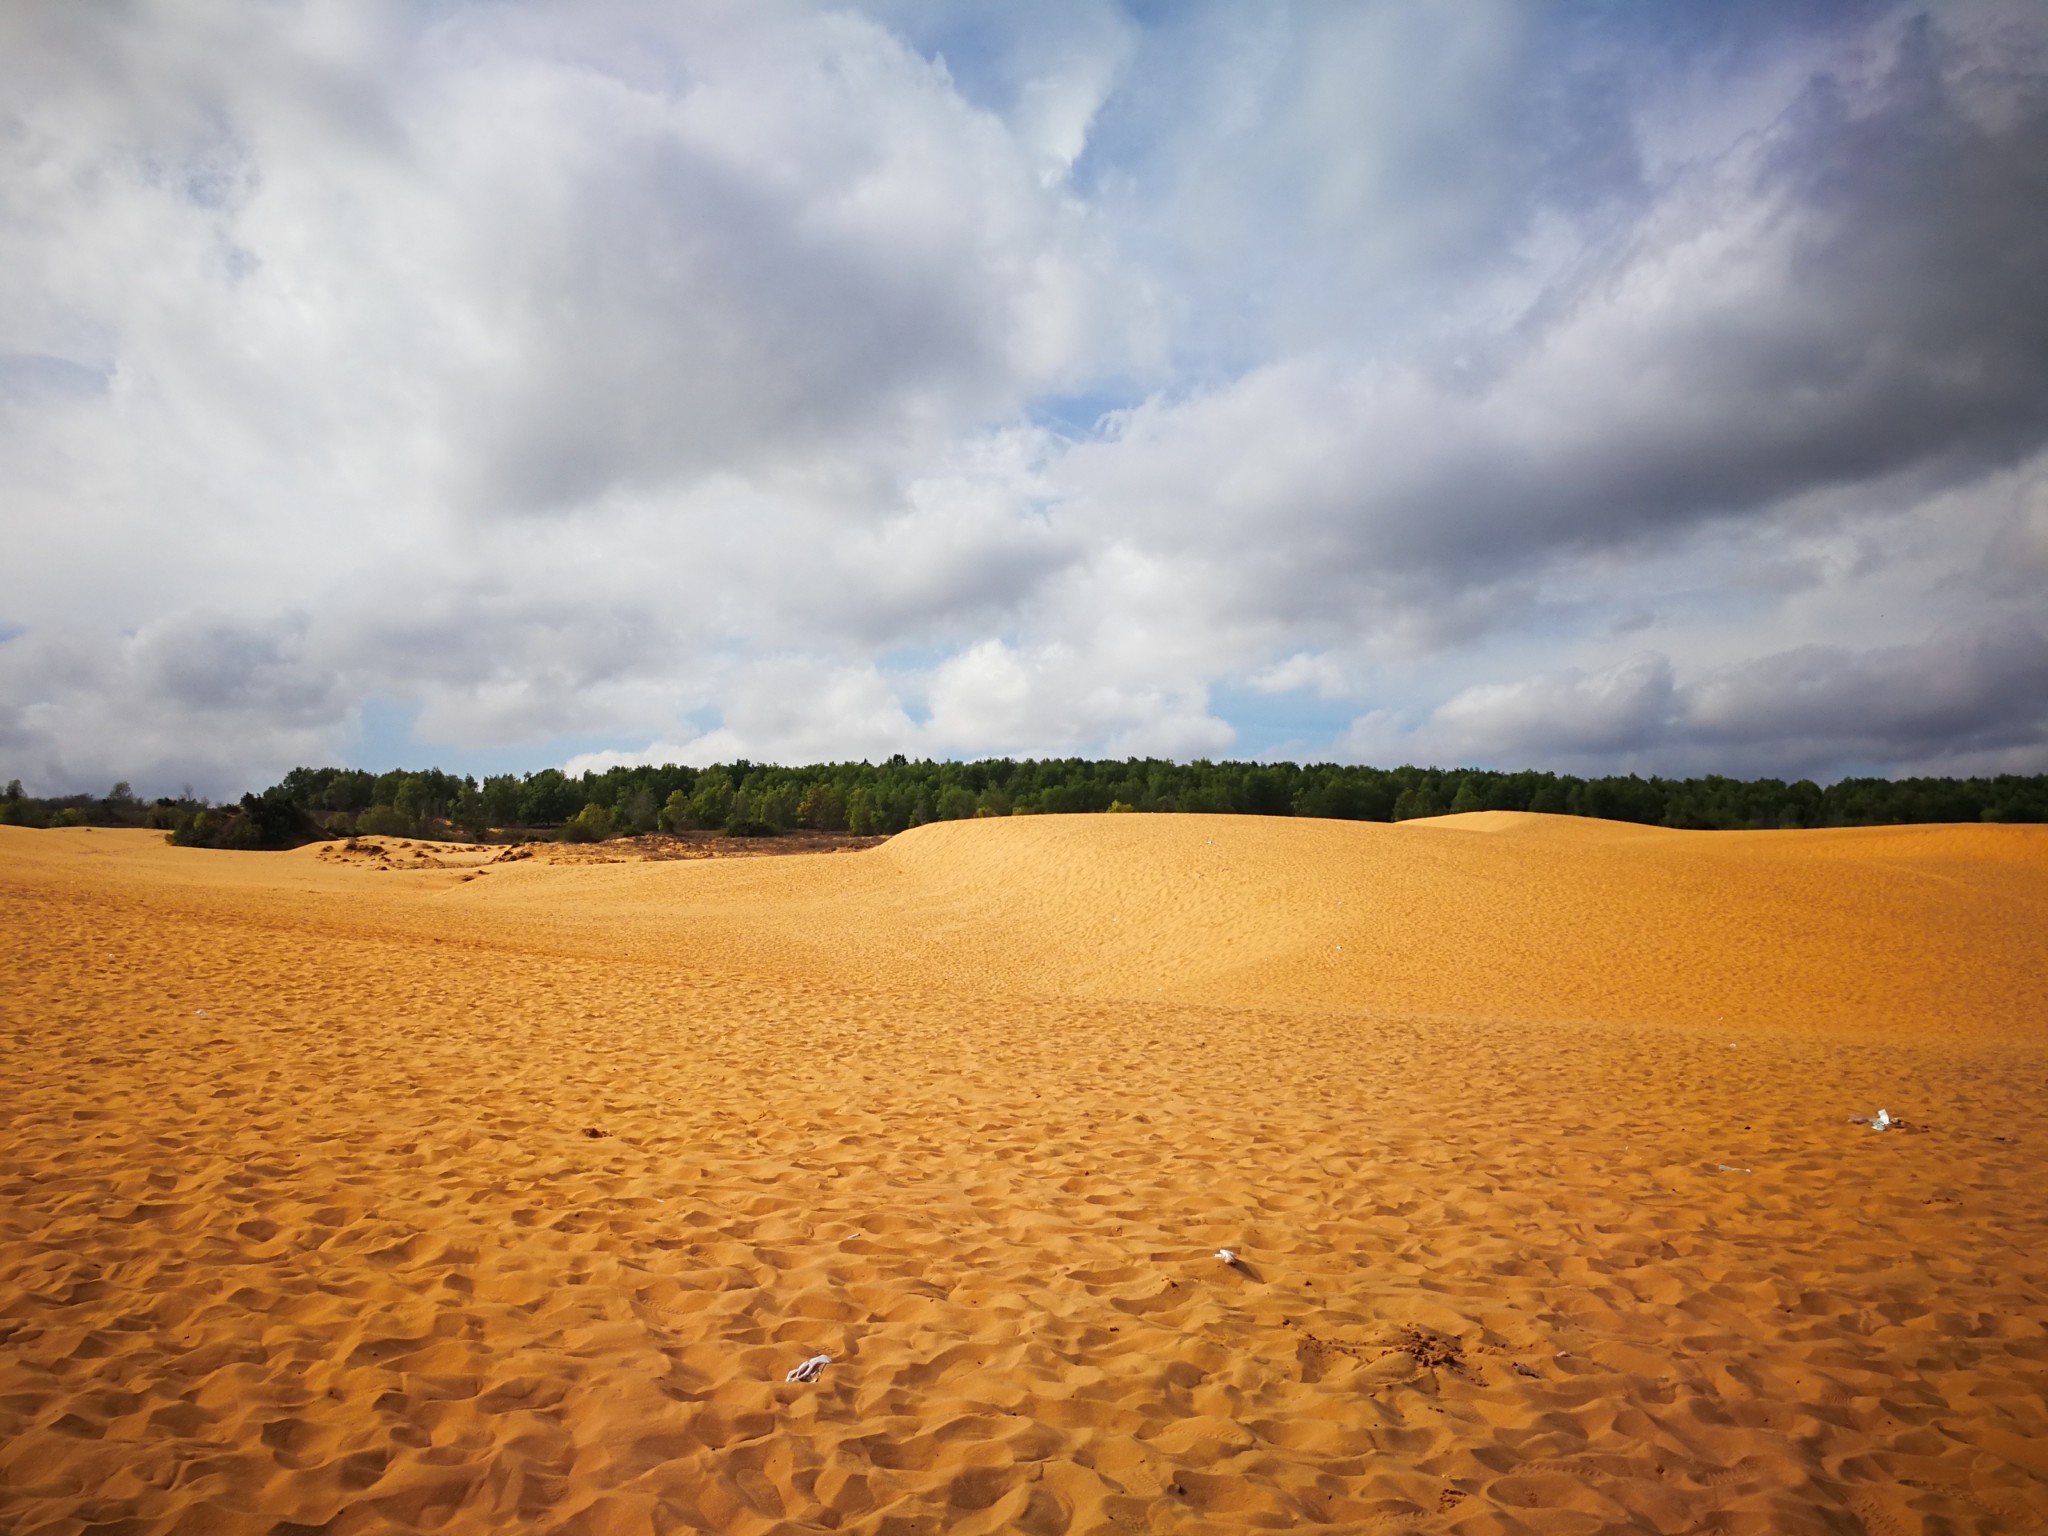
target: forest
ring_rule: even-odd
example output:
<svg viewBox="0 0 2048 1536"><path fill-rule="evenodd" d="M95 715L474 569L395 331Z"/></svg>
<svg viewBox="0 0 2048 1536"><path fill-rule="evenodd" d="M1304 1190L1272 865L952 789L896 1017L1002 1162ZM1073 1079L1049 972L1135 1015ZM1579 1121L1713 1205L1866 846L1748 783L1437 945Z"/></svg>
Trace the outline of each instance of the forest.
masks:
<svg viewBox="0 0 2048 1536"><path fill-rule="evenodd" d="M768 837L798 828L884 836L931 821L1048 813L1222 813L1390 821L1477 810L1536 811L1690 829L1765 829L1945 822L2048 822L2048 775L1971 778L1847 778L1824 787L1810 780L1612 776L1585 778L1546 772L1150 759L909 760L898 754L887 761L784 767L740 761L701 768L628 766L570 776L554 768L474 779L433 769L382 773L331 767L294 769L277 784L224 806L187 796L144 801L120 783L106 796L31 797L13 780L0 797L0 825L151 825L195 846L276 848L328 837L383 834L428 839L597 841L619 836L705 832Z"/></svg>

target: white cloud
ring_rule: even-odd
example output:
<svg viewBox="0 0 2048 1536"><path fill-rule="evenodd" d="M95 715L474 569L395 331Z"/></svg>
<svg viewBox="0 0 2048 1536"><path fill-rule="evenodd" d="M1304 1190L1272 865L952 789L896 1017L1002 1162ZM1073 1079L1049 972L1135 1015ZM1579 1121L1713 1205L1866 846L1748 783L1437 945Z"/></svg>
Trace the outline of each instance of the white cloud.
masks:
<svg viewBox="0 0 2048 1536"><path fill-rule="evenodd" d="M1619 756L1643 745L1644 738L1665 728L1674 700L1670 663L1663 657L1647 653L1591 675L1576 670L1505 684L1486 685L1461 692L1438 708L1432 720L1453 739L1469 743L1467 751L1490 759L1540 741L1549 752L1593 758Z"/></svg>

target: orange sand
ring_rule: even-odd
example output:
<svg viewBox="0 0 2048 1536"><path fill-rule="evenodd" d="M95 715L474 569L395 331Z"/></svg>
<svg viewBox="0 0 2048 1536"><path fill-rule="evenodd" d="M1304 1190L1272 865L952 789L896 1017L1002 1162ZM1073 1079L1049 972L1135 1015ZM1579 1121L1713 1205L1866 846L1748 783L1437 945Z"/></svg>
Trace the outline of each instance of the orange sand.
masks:
<svg viewBox="0 0 2048 1536"><path fill-rule="evenodd" d="M0 1532L849 1532L2044 1532L2048 1521L2048 829L1959 827L1718 835L1489 814L1393 826L1197 817L1035 818L928 826L868 852L692 862L449 864L168 849L154 833L0 830ZM1878 1135L1848 1120L1884 1106L1910 1128ZM816 1352L835 1359L814 1386L782 1378Z"/></svg>

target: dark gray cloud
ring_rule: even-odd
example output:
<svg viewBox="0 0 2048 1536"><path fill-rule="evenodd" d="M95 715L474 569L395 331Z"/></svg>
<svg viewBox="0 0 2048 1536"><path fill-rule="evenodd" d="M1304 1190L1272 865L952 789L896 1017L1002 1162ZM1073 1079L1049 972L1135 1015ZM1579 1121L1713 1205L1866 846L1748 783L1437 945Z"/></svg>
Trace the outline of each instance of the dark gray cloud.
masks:
<svg viewBox="0 0 2048 1536"><path fill-rule="evenodd" d="M1916 496L2011 464L2048 440L2048 192L2048 92L2030 80L1987 120L1973 110L1970 69L1943 76L1928 23L1900 28L1889 68L1866 87L1819 77L1777 119L1686 180L1623 235L1594 248L1515 323L1487 340L1471 370L1420 369L1343 356L1274 363L1209 396L1149 405L1128 419L1119 440L1085 451L1082 486L1107 518L1135 514L1155 539L1186 535L1233 547L1254 518L1279 535L1253 549L1271 559L1275 587L1325 589L1335 604L1388 578L1488 582L1533 560L1595 546L1670 539L1707 518L1776 519L1790 500L1843 485Z"/></svg>
<svg viewBox="0 0 2048 1536"><path fill-rule="evenodd" d="M102 788L117 777L160 790L190 784L221 792L239 781L249 756L251 731L267 755L315 754L332 739L334 722L352 706L336 675L307 652L304 621L292 616L249 626L184 612L167 615L130 635L115 636L80 626L43 626L0 646L0 747L12 765L7 773L43 787ZM108 773L117 764L133 771Z"/></svg>
<svg viewBox="0 0 2048 1536"><path fill-rule="evenodd" d="M2048 744L2048 637L2031 624L2014 623L1869 649L1812 644L1680 678L1667 656L1645 652L1599 671L1567 670L1464 690L1412 724L1371 716L1354 727L1353 745L1368 754L1447 762L1542 766L1582 772L1646 771L1756 773L1829 779L1885 767L1932 774L2031 770Z"/></svg>
<svg viewBox="0 0 2048 1536"><path fill-rule="evenodd" d="M1705 678L1689 690L1679 729L1702 749L1734 748L1745 758L1788 757L1824 771L1852 763L1909 765L1936 770L1995 762L2003 755L2020 762L2048 742L2048 639L2032 625L2013 623L1977 633L1942 635L1918 644L1852 651L1840 646L1814 645L1749 661Z"/></svg>

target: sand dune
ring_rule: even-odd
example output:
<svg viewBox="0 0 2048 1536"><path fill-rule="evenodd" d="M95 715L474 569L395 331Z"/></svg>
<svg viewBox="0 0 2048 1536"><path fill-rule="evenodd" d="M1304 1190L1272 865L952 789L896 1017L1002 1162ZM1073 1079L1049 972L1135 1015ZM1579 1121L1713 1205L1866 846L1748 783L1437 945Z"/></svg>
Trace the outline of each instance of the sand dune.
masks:
<svg viewBox="0 0 2048 1536"><path fill-rule="evenodd" d="M2048 1055L2048 831L2011 826L1714 835L1490 814L1391 826L1190 817L1027 818L925 827L864 853L663 863L376 859L173 850L148 833L0 832L0 1529L8 1532L791 1531L2031 1532L2048 1529L2048 1154L2039 1105ZM1880 1135L1849 1120L1884 1105L1908 1125ZM809 1386L782 1378L817 1352L834 1362Z"/></svg>

